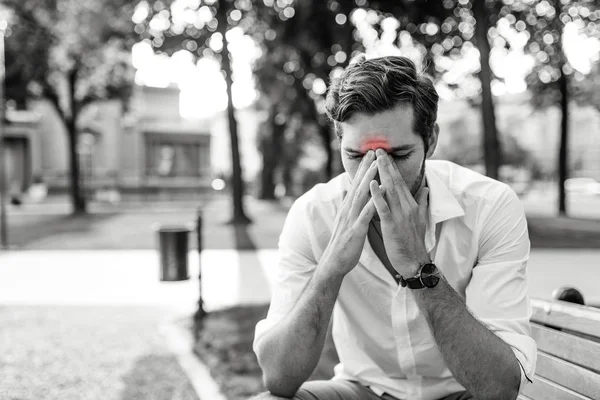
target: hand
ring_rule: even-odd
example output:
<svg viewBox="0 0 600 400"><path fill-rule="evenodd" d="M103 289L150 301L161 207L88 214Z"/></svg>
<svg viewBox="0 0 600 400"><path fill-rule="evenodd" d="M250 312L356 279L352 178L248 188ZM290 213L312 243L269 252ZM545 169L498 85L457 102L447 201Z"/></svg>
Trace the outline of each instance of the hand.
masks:
<svg viewBox="0 0 600 400"><path fill-rule="evenodd" d="M427 206L428 188L423 188L418 192L416 202L392 159L385 151L377 149L377 163L382 185L385 191L385 199L382 191L376 181L370 182L370 189L375 206L381 220L381 227L384 246L388 257L392 265L403 277L407 278L416 275L419 265L431 261L425 248L424 239L427 221Z"/></svg>
<svg viewBox="0 0 600 400"><path fill-rule="evenodd" d="M344 276L357 265L364 246L369 224L375 213L375 206L373 200L369 198L369 185L377 173L377 166L375 152L371 150L364 156L350 188L344 199L336 217L331 238L323 256L323 260L330 260L322 264L334 266L335 270L329 272Z"/></svg>

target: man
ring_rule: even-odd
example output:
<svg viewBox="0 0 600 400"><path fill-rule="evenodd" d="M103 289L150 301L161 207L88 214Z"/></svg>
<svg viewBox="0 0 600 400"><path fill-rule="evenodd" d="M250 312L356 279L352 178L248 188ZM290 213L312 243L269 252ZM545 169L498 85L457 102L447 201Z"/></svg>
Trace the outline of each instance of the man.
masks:
<svg viewBox="0 0 600 400"><path fill-rule="evenodd" d="M350 65L329 89L325 105L340 139L343 164L346 172L325 184L319 184L295 202L288 215L279 241L280 263L268 317L257 324L254 346L269 392L256 398L335 399L515 399L520 389L533 377L536 360L536 346L530 335L526 266L529 255L529 240L523 208L514 192L506 185L449 162L425 160L434 154L440 129L436 123L438 96L431 81L416 72L414 64L404 57L386 57L367 60L363 58ZM330 321L333 337L340 360L333 380L305 382L318 363Z"/></svg>

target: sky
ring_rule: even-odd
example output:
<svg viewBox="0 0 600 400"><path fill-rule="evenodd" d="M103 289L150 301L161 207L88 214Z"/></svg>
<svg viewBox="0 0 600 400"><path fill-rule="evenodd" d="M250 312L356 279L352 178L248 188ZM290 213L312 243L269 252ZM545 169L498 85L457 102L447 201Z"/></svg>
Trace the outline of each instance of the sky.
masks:
<svg viewBox="0 0 600 400"><path fill-rule="evenodd" d="M226 108L227 100L224 81L217 60L205 57L194 63L192 55L186 50L181 50L170 57L155 54L149 42L140 42L134 46L132 54L136 72L136 84L163 87L173 84L178 85L181 91L180 100L180 115L187 119L207 119ZM492 92L498 96L509 93L519 93L526 90L525 78L533 66L533 59L523 51L527 38L524 32L518 32L501 20L497 26L498 33L511 43L511 51L499 46L493 47L490 57L490 64L495 74L505 81L492 81ZM233 62L234 83L232 88L234 107L243 108L252 104L258 96L252 77L252 63L260 54L260 49L249 36L244 35L240 28L232 28L227 35ZM368 22L368 13L354 12L352 19L365 41L366 53L368 57L387 55L405 55L418 62L420 55L418 46L406 32L396 36L393 22L382 24L385 33L379 38L373 37L372 28ZM600 50L600 40L582 36L576 23L569 23L564 27L563 46L570 63L575 70L584 74L589 73L592 64L598 61ZM479 68L479 51L473 46L465 46L459 60L439 60L448 70L443 77L443 81L450 83L462 82L461 89L464 95L475 95L479 89L479 82L470 75ZM456 95L442 83L436 86L442 100L452 100ZM219 51L222 46L222 37L216 37L210 44L211 49ZM314 82L313 90L325 92L325 82Z"/></svg>

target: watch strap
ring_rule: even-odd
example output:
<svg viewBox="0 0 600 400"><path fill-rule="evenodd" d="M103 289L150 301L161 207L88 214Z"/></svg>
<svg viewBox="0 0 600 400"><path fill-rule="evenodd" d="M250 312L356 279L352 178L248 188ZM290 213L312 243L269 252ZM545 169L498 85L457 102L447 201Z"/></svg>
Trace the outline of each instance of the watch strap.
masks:
<svg viewBox="0 0 600 400"><path fill-rule="evenodd" d="M436 265L430 262L428 263L421 264L416 275L414 277L406 279L402 277L400 279L400 283L403 287L407 287L411 289L422 289L428 286L423 283L422 276L422 272L424 267L432 264L434 268L438 271Z"/></svg>
<svg viewBox="0 0 600 400"><path fill-rule="evenodd" d="M403 287L407 287L411 289L420 289L425 288L420 278L420 275L418 275L412 278L404 279L402 276L400 279L400 283Z"/></svg>

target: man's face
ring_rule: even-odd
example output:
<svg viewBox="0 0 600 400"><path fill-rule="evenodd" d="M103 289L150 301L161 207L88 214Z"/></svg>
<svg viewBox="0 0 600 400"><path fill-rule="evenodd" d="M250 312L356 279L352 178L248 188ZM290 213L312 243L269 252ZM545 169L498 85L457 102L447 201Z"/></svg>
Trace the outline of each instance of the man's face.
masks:
<svg viewBox="0 0 600 400"><path fill-rule="evenodd" d="M392 109L373 115L357 113L346 121L341 123L342 132L341 147L341 154L344 167L353 180L363 156L370 149L382 148L392 157L414 197L420 188L423 180L425 166L424 161L434 152L437 139L437 129L432 135L429 145L428 153L426 154L423 139L413 130L413 108L409 105L400 105Z"/></svg>

